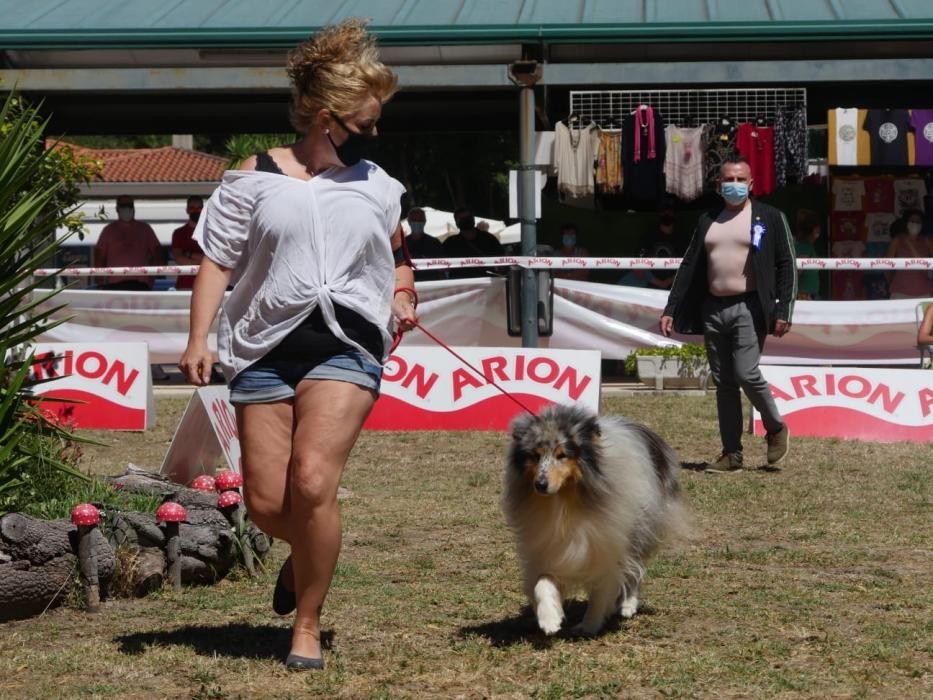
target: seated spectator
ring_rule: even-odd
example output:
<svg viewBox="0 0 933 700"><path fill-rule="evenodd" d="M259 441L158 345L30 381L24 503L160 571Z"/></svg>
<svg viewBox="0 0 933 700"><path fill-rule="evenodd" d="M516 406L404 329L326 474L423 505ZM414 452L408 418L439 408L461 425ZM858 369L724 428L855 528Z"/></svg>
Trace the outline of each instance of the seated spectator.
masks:
<svg viewBox="0 0 933 700"><path fill-rule="evenodd" d="M445 258L445 252L442 244L437 238L425 233L426 215L422 208L414 207L409 210L407 217L410 233L404 241L412 259L418 259ZM414 274L416 281L424 281L444 279L447 271L439 268L427 268L415 263Z"/></svg>
<svg viewBox="0 0 933 700"><path fill-rule="evenodd" d="M933 258L933 245L928 236L922 235L923 215L919 210L909 210L904 216L907 231L894 236L892 224L892 239L887 252L887 257L900 258ZM928 272L924 270L900 270L888 273L891 299L933 297L933 283Z"/></svg>
<svg viewBox="0 0 933 700"><path fill-rule="evenodd" d="M202 249L193 238L193 234L203 208L203 197L194 195L187 198L186 211L188 218L185 224L173 231L171 246L172 256L176 265L200 265L203 255ZM179 290L192 289L195 277L191 275L177 276L175 288Z"/></svg>
<svg viewBox="0 0 933 700"><path fill-rule="evenodd" d="M571 223L564 223L561 227L560 231L561 235L561 244L556 253L556 257L589 257L590 254L587 248L579 245L577 227ZM585 281L590 277L590 269L583 268L562 270L555 266L555 271L552 276L559 278Z"/></svg>
<svg viewBox="0 0 933 700"><path fill-rule="evenodd" d="M676 230L674 210L669 206L665 206L658 213L657 227L643 240L640 252L640 256L652 258L681 258L686 251L690 239ZM645 282L645 284L633 284L629 286L646 286L657 289L670 290L676 271L677 270L633 270L633 272L646 274L634 275L629 279L636 282Z"/></svg>
<svg viewBox="0 0 933 700"><path fill-rule="evenodd" d="M450 258L493 257L499 257L503 255L502 245L494 235L477 229L472 211L466 208L458 208L454 214L456 223L459 233L448 237L443 244L444 256ZM448 272L449 278L467 278L484 276L488 273L496 274L496 268L451 268Z"/></svg>
<svg viewBox="0 0 933 700"><path fill-rule="evenodd" d="M128 195L120 195L116 201L118 219L104 227L94 249L94 267L127 267L156 266L165 263L161 246L155 233L150 225L135 219L135 207L133 198ZM98 289L128 291L147 291L153 289L155 277L138 275L134 276L104 277L98 279Z"/></svg>

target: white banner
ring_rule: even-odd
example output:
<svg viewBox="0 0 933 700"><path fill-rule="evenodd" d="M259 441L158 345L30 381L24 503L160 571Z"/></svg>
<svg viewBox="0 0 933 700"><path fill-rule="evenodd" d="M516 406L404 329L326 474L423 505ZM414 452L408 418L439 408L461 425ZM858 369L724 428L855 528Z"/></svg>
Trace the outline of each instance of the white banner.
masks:
<svg viewBox="0 0 933 700"><path fill-rule="evenodd" d="M413 261L416 269L498 267L515 265L532 269L600 269L604 270L643 269L669 270L678 268L682 258L614 257L559 257L502 256L486 258L482 257L417 259ZM918 270L933 271L933 258L796 258L797 269L834 270ZM194 265L182 266L165 266L92 268L88 267L74 267L61 270L50 268L37 270L35 274L40 277L56 275L63 277L163 276L196 275L199 267Z"/></svg>
<svg viewBox="0 0 933 700"><path fill-rule="evenodd" d="M514 417L526 409L534 413L549 404L582 404L597 413L599 409L600 387L600 353L586 351L483 347L451 348L479 372L472 370L445 348L410 346L399 348L385 364L380 397L365 424L365 428L380 430L506 430Z"/></svg>
<svg viewBox="0 0 933 700"><path fill-rule="evenodd" d="M776 404L792 435L851 438L887 442L900 441L933 442L933 372L927 371L847 367L843 368L761 366L763 375L770 385ZM754 411L755 434L763 435L765 431L759 413Z"/></svg>
<svg viewBox="0 0 933 700"><path fill-rule="evenodd" d="M149 354L145 343L118 342L105 344L72 342L60 343L41 342L36 345L31 375L34 380L58 379L37 384L32 390L32 394L61 400L42 404L42 409L59 421L80 429L143 430L153 426L155 419Z"/></svg>
<svg viewBox="0 0 933 700"><path fill-rule="evenodd" d="M791 333L780 339L768 337L763 358L771 364L912 364L917 362L915 310L919 299L874 301L797 301ZM680 341L701 342L700 337L665 338L658 333L658 320L668 298L665 291L568 280L555 279L553 336L539 340L541 348L601 351L603 358L624 359L633 349ZM72 318L41 337L46 342L147 342L153 363L176 363L187 342L190 292L115 292L84 290L63 290L48 305L68 304L54 319ZM444 342L457 346L520 347L520 339L506 335L505 280L498 278L468 279L418 283L421 323ZM435 346L427 336L416 330L405 335L403 345ZM213 332L209 338L211 349L215 349Z"/></svg>

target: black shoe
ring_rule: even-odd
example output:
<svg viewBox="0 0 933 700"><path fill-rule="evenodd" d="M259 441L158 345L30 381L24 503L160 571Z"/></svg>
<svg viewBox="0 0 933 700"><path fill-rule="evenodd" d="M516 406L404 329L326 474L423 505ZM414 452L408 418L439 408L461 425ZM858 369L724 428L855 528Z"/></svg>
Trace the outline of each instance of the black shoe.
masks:
<svg viewBox="0 0 933 700"><path fill-rule="evenodd" d="M280 615L286 615L295 610L297 602L295 592L287 589L284 584L283 576L286 566L290 560L290 556L283 565L279 572L273 594L272 606L274 611Z"/></svg>
<svg viewBox="0 0 933 700"><path fill-rule="evenodd" d="M290 653L287 658L285 665L289 670L320 670L324 668L324 661L323 657L314 658L304 657Z"/></svg>

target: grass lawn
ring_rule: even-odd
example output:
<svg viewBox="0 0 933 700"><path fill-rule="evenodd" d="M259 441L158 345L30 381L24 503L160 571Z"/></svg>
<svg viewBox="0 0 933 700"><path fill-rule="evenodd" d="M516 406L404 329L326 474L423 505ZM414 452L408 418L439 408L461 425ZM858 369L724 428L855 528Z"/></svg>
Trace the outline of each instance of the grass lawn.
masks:
<svg viewBox="0 0 933 700"><path fill-rule="evenodd" d="M546 638L538 632L522 596L515 554L498 505L504 433L363 433L343 481L353 494L343 502L344 548L325 612L327 670L319 673L289 674L282 665L289 643L288 622L270 609L271 585L286 548L277 544L269 573L255 580L235 576L216 586L155 593L144 599L110 601L93 617L66 606L29 620L0 625L0 698L110 697L171 698L423 698L808 697L933 698L933 575L931 445L881 444L796 438L783 470L712 476L689 469L718 450L713 397L649 396L604 399L604 413L624 413L649 425L670 441L688 467L681 476L696 525L696 539L653 560L642 589L643 610L632 621L616 621L596 639ZM186 401L161 399L157 427L147 433L95 434L108 446L85 448L84 467L96 473L121 473L128 461L157 470ZM764 463L763 441L746 441L746 464ZM573 603L567 614L571 624L582 615L582 603Z"/></svg>

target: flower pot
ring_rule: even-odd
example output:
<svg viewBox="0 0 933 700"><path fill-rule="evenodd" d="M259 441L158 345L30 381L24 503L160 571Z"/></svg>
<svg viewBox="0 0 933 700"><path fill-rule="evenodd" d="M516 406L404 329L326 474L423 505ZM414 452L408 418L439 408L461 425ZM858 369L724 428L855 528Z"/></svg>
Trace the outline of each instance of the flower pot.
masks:
<svg viewBox="0 0 933 700"><path fill-rule="evenodd" d="M705 363L698 367L683 365L680 358L655 355L637 355L637 373L640 381L659 390L666 388L683 388L706 389L709 377L709 366Z"/></svg>

